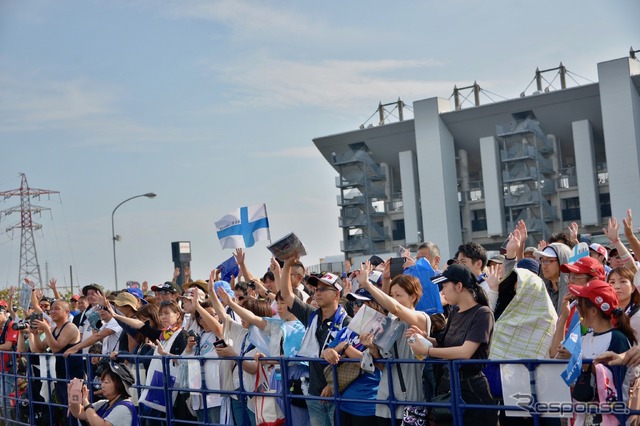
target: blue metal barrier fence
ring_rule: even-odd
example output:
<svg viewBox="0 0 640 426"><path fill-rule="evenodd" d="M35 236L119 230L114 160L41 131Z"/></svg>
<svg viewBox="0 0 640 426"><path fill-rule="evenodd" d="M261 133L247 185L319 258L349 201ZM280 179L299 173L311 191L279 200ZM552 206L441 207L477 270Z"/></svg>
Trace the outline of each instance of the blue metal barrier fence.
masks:
<svg viewBox="0 0 640 426"><path fill-rule="evenodd" d="M392 418L398 406L419 406L451 409L452 425L463 425L464 410L506 410L518 412L532 418L535 425L539 425L543 416L557 417L578 412L613 414L622 425L630 415L639 415L640 411L630 411L621 398L623 394L624 368L612 367L618 395L617 401L610 401L605 404L565 403L550 403L539 396L537 373L542 366L552 364L566 365L566 361L556 360L522 360L504 361L482 360L459 360L453 361L435 360L397 359L375 360L383 364L391 378L394 373L393 364L419 363L445 366L449 372L450 400L446 402L408 401L394 399L393 379L388 380L390 397L386 400L343 398L338 391L338 370L334 367L334 397L325 397L291 394L286 378L291 365L318 360L311 358L262 358L279 366L283 384L282 389L278 394L256 392L252 389L243 389L243 368L237 368L240 385L238 390L207 389L204 375L205 363L215 363L232 360L239 363L243 358L222 358L171 356L161 356L161 383L143 383L145 362L152 360L154 356L140 356L126 355L118 358L129 362L137 384L132 387L138 396L144 389L164 395L164 401L172 401L178 393L202 394L203 409L207 412L207 394L236 397L245 408L249 400L255 396L267 395L281 399L286 425L291 425L291 402L298 399L323 401L335 405L337 414L343 403L383 404L389 406ZM68 363L72 357L84 359L86 385L93 390L98 383L93 373L92 361L107 357L103 355L72 355L68 358L51 354L21 354L14 352L0 352L0 356L9 358L1 379L0 424L56 426L66 424L67 406L56 399L55 384L64 385L65 391L68 378L53 378L53 362L63 362ZM462 399L460 366L471 364L515 364L523 366L528 373L529 392L516 395L518 399L517 405L507 405L495 403L491 405L467 404ZM172 383L172 373L181 368L188 372L188 361L199 364L202 384L200 389L191 388L182 381ZM173 404L166 404L166 418L149 417L141 412L137 404L139 424L176 426ZM244 409L242 424L248 425L251 411ZM199 425L203 422L179 420L180 425ZM218 419L206 419L205 424L211 425L232 423L217 423ZM336 415L336 425L340 426L340 416ZM348 359L343 362L360 362Z"/></svg>

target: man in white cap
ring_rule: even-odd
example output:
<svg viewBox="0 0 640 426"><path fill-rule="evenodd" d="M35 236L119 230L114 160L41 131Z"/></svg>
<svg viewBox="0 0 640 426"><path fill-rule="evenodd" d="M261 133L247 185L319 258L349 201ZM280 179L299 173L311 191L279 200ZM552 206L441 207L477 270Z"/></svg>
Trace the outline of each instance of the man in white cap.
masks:
<svg viewBox="0 0 640 426"><path fill-rule="evenodd" d="M534 253L535 257L539 259L541 267L541 274L545 281L549 295L556 309L556 313L560 313L560 309L564 295L568 292L568 274L561 273L560 266L567 263L571 255L571 249L566 245L562 243L551 243L543 249L539 250Z"/></svg>
<svg viewBox="0 0 640 426"><path fill-rule="evenodd" d="M343 287L340 278L336 275L328 273L319 278L313 276L308 279L309 285L316 287L316 301L319 309L315 309L294 295L291 285L298 282L298 277L294 275L294 271L303 273L304 269L300 267L297 259L292 258L285 261L280 282L280 293L290 312L305 325L306 330L298 356L321 358L322 353L335 338L340 330L348 325L350 318L339 303ZM335 405L316 400L306 400L312 426L334 425ZM324 374L325 363L311 361L309 365L309 395L316 396L329 396L322 394L327 384ZM272 265L273 271L276 267Z"/></svg>

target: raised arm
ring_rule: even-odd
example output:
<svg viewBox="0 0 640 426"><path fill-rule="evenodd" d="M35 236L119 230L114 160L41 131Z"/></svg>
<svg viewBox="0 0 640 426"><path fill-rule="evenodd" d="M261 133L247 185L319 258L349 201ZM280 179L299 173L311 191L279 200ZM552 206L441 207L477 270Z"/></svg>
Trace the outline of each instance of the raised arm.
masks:
<svg viewBox="0 0 640 426"><path fill-rule="evenodd" d="M528 236L528 232L525 220L521 220L516 224L516 228L513 233L518 236L518 242L519 244L516 253L516 257L518 260L524 258L524 251L526 247L526 244Z"/></svg>
<svg viewBox="0 0 640 426"><path fill-rule="evenodd" d="M62 298L57 288L57 279L55 278L51 278L48 285L49 287L53 292L54 298L57 300L61 300Z"/></svg>
<svg viewBox="0 0 640 426"><path fill-rule="evenodd" d="M197 297L192 297L191 300L194 305L196 310L202 318L206 324L210 327L215 335L219 337L223 335L224 330L223 326L218 319L210 314L206 309L202 307Z"/></svg>
<svg viewBox="0 0 640 426"><path fill-rule="evenodd" d="M637 271L637 267L633 258L626 247L622 242L619 237L619 225L618 220L612 217L608 221L608 227L603 229L603 231L607 237L617 250L623 263L625 267L635 272Z"/></svg>
<svg viewBox="0 0 640 426"><path fill-rule="evenodd" d="M636 255L640 254L640 241L634 234L632 218L632 213L631 209L627 209L627 218L623 219L624 229L624 233L631 248Z"/></svg>
<svg viewBox="0 0 640 426"><path fill-rule="evenodd" d="M242 248L237 248L233 254L238 265L240 272L241 276L243 276L246 282L252 281L258 281L258 279L254 277L248 269L245 262L246 255Z"/></svg>
<svg viewBox="0 0 640 426"><path fill-rule="evenodd" d="M524 255L524 244L525 238L523 240L519 225L508 237L508 242L506 248L503 274L506 276L511 272L517 263L518 259L522 259ZM491 283L489 282L490 287L494 290L498 289L491 287Z"/></svg>
<svg viewBox="0 0 640 426"><path fill-rule="evenodd" d="M383 272L381 278L382 287L382 292L388 295L390 292L391 275L390 274L390 259L387 259L383 264ZM368 272L367 274L367 282L368 280ZM373 268L369 269L372 270ZM359 276L358 279L360 280Z"/></svg>
<svg viewBox="0 0 640 426"><path fill-rule="evenodd" d="M280 273L280 280L277 280L279 290L283 299L289 308L293 307L295 296L292 290L291 279L290 275L292 266L297 260L297 256L293 256L285 261L284 265ZM277 271L280 269L277 261L272 257L270 267L275 276Z"/></svg>
<svg viewBox="0 0 640 426"><path fill-rule="evenodd" d="M43 312L39 305L40 300L42 296L42 293L40 289L34 289L31 293L31 298L30 302L31 306L35 313L42 314ZM27 282L28 278L25 278L25 282L29 283Z"/></svg>
<svg viewBox="0 0 640 426"><path fill-rule="evenodd" d="M391 313L403 321L410 325L415 325L425 332L429 331L429 322L428 317L422 312L407 308L369 282L368 275L373 269L368 260L361 268L358 278L359 287L367 289L377 302Z"/></svg>
<svg viewBox="0 0 640 426"><path fill-rule="evenodd" d="M226 323L227 315L225 308L221 302L215 289L215 281L216 271L215 269L211 271L210 278L209 282L207 284L207 288L209 295L209 299L220 320L223 324ZM226 293L222 287L218 289Z"/></svg>
<svg viewBox="0 0 640 426"><path fill-rule="evenodd" d="M262 297L273 302L277 296L272 292L267 289L262 281L258 279L258 280L255 279L250 281L250 282L254 283L256 293ZM276 288L279 288L278 281L279 277L276 277Z"/></svg>
<svg viewBox="0 0 640 426"><path fill-rule="evenodd" d="M262 330L264 330L269 323L263 318L258 316L234 302L229 296L226 292L222 297L224 303L225 303L237 314L246 322L256 326Z"/></svg>
<svg viewBox="0 0 640 426"><path fill-rule="evenodd" d="M128 326L137 330L141 329L145 323L136 318L130 318L120 314L115 310L105 295L103 293L101 301L101 306L111 314L116 320L125 324Z"/></svg>

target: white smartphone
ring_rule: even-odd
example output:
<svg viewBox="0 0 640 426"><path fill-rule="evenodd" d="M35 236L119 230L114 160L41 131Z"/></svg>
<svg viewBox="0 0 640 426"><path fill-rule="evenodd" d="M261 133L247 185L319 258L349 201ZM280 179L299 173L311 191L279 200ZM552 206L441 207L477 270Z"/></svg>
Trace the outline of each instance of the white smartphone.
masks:
<svg viewBox="0 0 640 426"><path fill-rule="evenodd" d="M71 385L69 393L69 403L75 403L80 404L82 401L82 395L83 379L75 378L71 381Z"/></svg>

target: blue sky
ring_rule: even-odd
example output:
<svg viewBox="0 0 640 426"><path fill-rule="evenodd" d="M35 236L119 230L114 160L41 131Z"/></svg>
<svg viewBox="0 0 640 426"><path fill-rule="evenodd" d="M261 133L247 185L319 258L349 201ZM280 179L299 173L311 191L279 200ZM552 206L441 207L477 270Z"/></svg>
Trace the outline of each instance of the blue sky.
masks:
<svg viewBox="0 0 640 426"><path fill-rule="evenodd" d="M633 0L564 2L538 1L353 1L349 2L108 0L0 1L0 191L19 187L18 172L25 172L32 187L61 191L59 197L34 202L52 210L35 219L45 227L36 233L39 261L64 285L69 285L69 265L73 265L75 285L97 282L113 287L110 211L123 199L150 191L159 194L154 200L140 198L122 206L116 214L116 232L124 237L117 247L120 285L129 279L159 283L171 277L171 241L187 240L192 242L194 276L202 278L231 252L221 250L212 223L239 205L267 203L274 239L294 230L310 252L302 261L310 265L327 255L340 254L334 172L314 148L311 138L356 129L373 113L378 103L450 96L454 85L465 86L477 81L483 88L506 98L516 97L529 85L536 68L553 68L562 61L570 72L596 82L598 62L626 56L631 45L640 50L639 3ZM0 288L17 282L20 236L3 231L20 219L11 214L0 221ZM258 242L248 255L252 270L262 272L269 258L263 242ZM0 200L0 210L17 205L18 199Z"/></svg>

